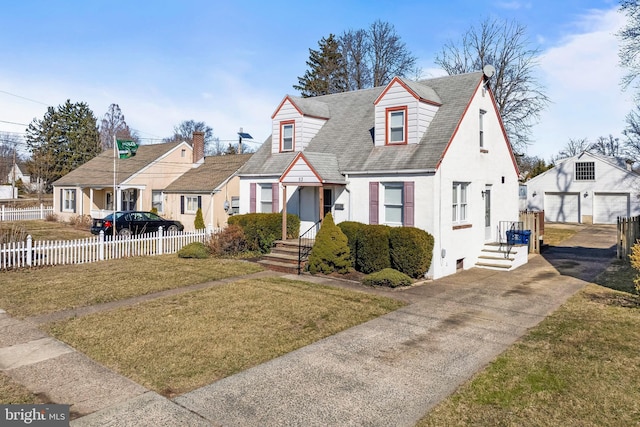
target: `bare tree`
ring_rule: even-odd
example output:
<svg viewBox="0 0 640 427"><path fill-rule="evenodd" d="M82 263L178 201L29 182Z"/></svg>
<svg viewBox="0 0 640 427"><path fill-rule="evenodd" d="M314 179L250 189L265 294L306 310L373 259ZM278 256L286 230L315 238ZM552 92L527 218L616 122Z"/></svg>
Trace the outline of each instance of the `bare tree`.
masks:
<svg viewBox="0 0 640 427"><path fill-rule="evenodd" d="M377 20L370 26L369 33L371 47L370 54L370 59L373 84L374 87L385 85L395 76L404 76L414 71L416 64L416 58L408 53L405 43L401 41L393 25Z"/></svg>
<svg viewBox="0 0 640 427"><path fill-rule="evenodd" d="M113 148L114 139L131 139L137 142L139 139L137 134L130 129L125 120L125 118L118 104L113 103L109 107L102 119L99 126L100 140L103 150L105 150Z"/></svg>
<svg viewBox="0 0 640 427"><path fill-rule="evenodd" d="M12 169L14 162L21 161L21 157L17 152L19 144L23 143L21 136L17 134L6 132L0 132L0 185L11 181L9 174Z"/></svg>
<svg viewBox="0 0 640 427"><path fill-rule="evenodd" d="M620 65L627 70L627 74L623 78L622 83L625 88L629 87L640 75L640 6L637 0L620 0L620 11L627 16L627 24L618 34L620 41L619 53Z"/></svg>
<svg viewBox="0 0 640 427"><path fill-rule="evenodd" d="M185 120L178 125L174 126L174 135L164 139L164 142L180 142L185 141L190 144L194 143L192 138L193 132L204 132L205 151L207 153L211 153L211 145L215 143L214 139L213 130L211 127L207 126L205 122L197 122L193 120Z"/></svg>
<svg viewBox="0 0 640 427"><path fill-rule="evenodd" d="M626 139L624 142L625 147L628 154L635 159L640 159L640 106L638 106L626 116L626 127L623 133Z"/></svg>
<svg viewBox="0 0 640 427"><path fill-rule="evenodd" d="M371 50L371 46L370 39L367 32L363 29L351 30L343 33L339 40L341 52L346 70L347 84L347 91L356 90L367 88L372 86L372 75L368 59L368 55Z"/></svg>
<svg viewBox="0 0 640 427"><path fill-rule="evenodd" d="M530 43L526 36L526 27L513 21L503 21L486 19L477 27L471 26L464 34L458 43L448 42L443 49L436 57L435 62L439 65L450 75L481 71L485 65L493 65L497 71L488 83L493 93L508 136L515 151L522 151L530 142L531 127L536 124L541 113L549 103L549 99L533 74L538 64L537 60L539 53L539 49L530 47Z"/></svg>
<svg viewBox="0 0 640 427"><path fill-rule="evenodd" d="M570 138L568 143L563 147L559 153L558 159L570 157L577 155L589 150L590 144L587 138L583 138L579 139Z"/></svg>
<svg viewBox="0 0 640 427"><path fill-rule="evenodd" d="M607 137L601 136L597 138L596 142L590 145L589 150L590 152L598 154L605 156L616 157L624 156L625 152L624 148L621 144L619 138L614 138L611 134Z"/></svg>

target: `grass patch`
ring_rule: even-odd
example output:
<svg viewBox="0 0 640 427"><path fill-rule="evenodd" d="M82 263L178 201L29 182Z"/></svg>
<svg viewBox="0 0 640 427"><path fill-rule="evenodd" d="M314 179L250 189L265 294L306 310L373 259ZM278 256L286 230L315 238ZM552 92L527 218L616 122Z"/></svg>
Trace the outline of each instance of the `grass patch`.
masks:
<svg viewBox="0 0 640 427"><path fill-rule="evenodd" d="M36 395L32 393L23 386L17 383L3 372L0 371L0 404L37 404L42 402Z"/></svg>
<svg viewBox="0 0 640 427"><path fill-rule="evenodd" d="M182 259L173 254L151 257L133 257L90 264L53 266L49 267L0 272L0 307L13 316L21 318L68 309L119 300L169 289L177 288L199 283L252 273L263 269L256 264L241 261L217 259Z"/></svg>
<svg viewBox="0 0 640 427"><path fill-rule="evenodd" d="M30 220L28 221L0 222L0 230L20 230L25 235L31 235L34 240L70 240L86 238L93 236L88 229L79 229L68 223L62 222L39 220Z"/></svg>
<svg viewBox="0 0 640 427"><path fill-rule="evenodd" d="M396 309L404 304L398 301L365 293L339 289L303 282L272 278L268 279L240 281L208 289L155 300L138 305L56 323L49 328L50 333L98 361L166 397L180 394L249 368Z"/></svg>
<svg viewBox="0 0 640 427"><path fill-rule="evenodd" d="M640 388L637 381L640 356L637 347L640 340L640 300L637 296L590 284L520 340L419 422L417 426L468 425L523 426L571 425L590 426L607 426L638 425L640 421ZM613 269L604 272L598 280L605 283L618 281L606 276L615 276L621 271Z"/></svg>
<svg viewBox="0 0 640 427"><path fill-rule="evenodd" d="M564 227L560 225L545 225L544 234L544 239L543 241L545 245L556 246L564 240L576 234L580 230L576 227Z"/></svg>

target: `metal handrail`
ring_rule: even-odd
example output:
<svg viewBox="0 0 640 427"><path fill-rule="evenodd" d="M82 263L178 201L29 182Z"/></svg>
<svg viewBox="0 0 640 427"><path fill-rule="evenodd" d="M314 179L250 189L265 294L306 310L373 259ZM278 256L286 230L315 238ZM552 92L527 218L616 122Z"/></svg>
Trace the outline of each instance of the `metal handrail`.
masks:
<svg viewBox="0 0 640 427"><path fill-rule="evenodd" d="M315 242L315 238L319 229L322 220L320 220L317 222L307 230L299 236L299 240L298 269L298 274L301 274L302 268L302 262L307 259Z"/></svg>

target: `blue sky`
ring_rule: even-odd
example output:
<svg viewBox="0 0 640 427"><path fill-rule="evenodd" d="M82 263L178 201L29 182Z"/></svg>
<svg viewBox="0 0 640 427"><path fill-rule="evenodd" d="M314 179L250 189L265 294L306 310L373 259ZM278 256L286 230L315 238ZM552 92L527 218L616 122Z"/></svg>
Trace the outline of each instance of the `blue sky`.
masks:
<svg viewBox="0 0 640 427"><path fill-rule="evenodd" d="M542 51L536 75L553 102L533 129L533 142L526 153L550 160L570 138L595 138L609 135L620 136L626 114L633 108L632 95L621 91L619 83L622 72L618 67L616 32L625 21L617 11L618 1L575 0L513 1L343 1L304 2L270 1L73 1L27 0L3 4L3 23L0 27L0 50L3 60L0 69L0 132L24 133L26 123L42 118L48 105L59 106L67 100L87 103L99 120L112 102L120 105L128 124L149 142L172 135L174 126L185 120L205 121L222 141L236 140L239 127L253 136L257 146L270 135L270 116L286 94L298 94L292 87L305 72L310 48L317 49L320 38L350 29L366 28L377 19L392 23L410 52L417 57L424 77L442 75L434 64L434 57L449 40L458 41L463 32L486 17L514 20L526 26L531 44Z"/></svg>

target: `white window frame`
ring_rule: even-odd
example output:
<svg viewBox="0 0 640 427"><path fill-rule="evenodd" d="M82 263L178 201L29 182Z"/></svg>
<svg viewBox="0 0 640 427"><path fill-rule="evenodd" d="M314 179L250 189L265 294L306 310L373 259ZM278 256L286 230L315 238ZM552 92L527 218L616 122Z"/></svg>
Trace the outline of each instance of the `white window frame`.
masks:
<svg viewBox="0 0 640 427"><path fill-rule="evenodd" d="M281 123L280 132L281 147L280 148L281 152L288 152L294 150L295 121L287 121ZM290 135L285 137L286 130L290 130Z"/></svg>
<svg viewBox="0 0 640 427"><path fill-rule="evenodd" d="M468 182L454 182L452 186L452 221L454 224L467 223L469 216L469 206L468 199L470 186Z"/></svg>
<svg viewBox="0 0 640 427"><path fill-rule="evenodd" d="M479 143L480 149L484 149L485 147L484 134L484 117L487 111L480 109L479 114Z"/></svg>
<svg viewBox="0 0 640 427"><path fill-rule="evenodd" d="M76 189L63 189L62 212L75 212L76 200Z"/></svg>
<svg viewBox="0 0 640 427"><path fill-rule="evenodd" d="M231 198L230 211L229 215L235 215L239 214L240 201L240 197L238 196L232 196Z"/></svg>
<svg viewBox="0 0 640 427"><path fill-rule="evenodd" d="M113 198L114 193L110 191L105 193L105 208L107 211L111 211L115 208L113 208L114 204L114 196Z"/></svg>
<svg viewBox="0 0 640 427"><path fill-rule="evenodd" d="M383 183L384 207L384 224L389 225L402 226L404 223L404 205L405 201L404 186L404 182L391 182L389 183ZM400 196L400 200L398 202L397 197L394 199L392 192L399 192ZM398 215L399 211L399 221L397 221Z"/></svg>
<svg viewBox="0 0 640 427"><path fill-rule="evenodd" d="M133 198L134 193L137 193L135 189L126 189L121 191L122 199L122 204L126 204L126 206L121 210L125 211L134 210L136 209L136 202L138 201Z"/></svg>
<svg viewBox="0 0 640 427"><path fill-rule="evenodd" d="M198 196L194 196L186 195L183 197L185 197L184 204L185 202L184 210L185 214L195 214L197 213L198 205Z"/></svg>
<svg viewBox="0 0 640 427"><path fill-rule="evenodd" d="M398 107L388 108L386 111L386 126L387 144L407 144L407 106L402 107ZM399 131L401 135L399 139L396 135ZM399 117L400 117L400 123L399 121L393 119Z"/></svg>
<svg viewBox="0 0 640 427"><path fill-rule="evenodd" d="M262 184L258 187L260 187L260 212L265 213L271 213L273 206L273 189L272 184Z"/></svg>
<svg viewBox="0 0 640 427"><path fill-rule="evenodd" d="M164 196L162 191L160 190L152 190L152 208L156 206L158 214L159 213L163 213L165 211L163 210L164 204ZM157 201L156 198L160 198Z"/></svg>

